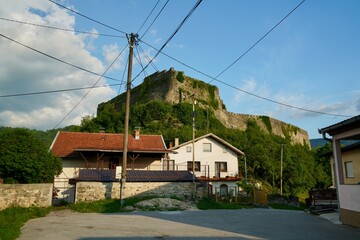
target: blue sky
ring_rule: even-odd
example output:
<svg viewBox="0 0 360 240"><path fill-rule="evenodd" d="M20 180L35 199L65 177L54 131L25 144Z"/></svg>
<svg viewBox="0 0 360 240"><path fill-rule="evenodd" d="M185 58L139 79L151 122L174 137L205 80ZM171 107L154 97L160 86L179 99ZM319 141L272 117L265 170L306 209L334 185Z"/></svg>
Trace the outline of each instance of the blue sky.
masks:
<svg viewBox="0 0 360 240"><path fill-rule="evenodd" d="M302 128L309 133L310 138L319 138L318 129L346 119L335 115L354 116L360 113L360 1L321 0L315 1L307 0L235 64L217 78L226 84L215 81L210 82L217 86L228 111L247 114L267 115ZM163 51L172 57L214 78L244 53L302 1L294 0L230 0L224 1L204 0ZM0 17L5 18L0 20L0 33L14 40L62 60L101 74L128 43L124 34L103 26L71 12L46 0L13 1L1 0ZM0 36L0 60L0 95L33 92L91 86L99 80L98 85L119 83L115 81L102 79L49 58ZM65 0L57 2L125 33L136 33L157 2L157 6L139 33L145 43L159 49L169 37L197 1L170 0L147 33L143 34L167 0L131 0L127 1L105 0ZM87 92L87 90L17 97L0 98L0 126L19 126L46 130L56 126ZM93 89L60 125L80 124L82 116L96 114L97 104L115 97L120 87L108 87ZM160 71L173 67L189 76L209 82L209 78L161 54L153 62ZM127 48L106 75L122 80L128 53ZM48 26L121 36L120 38L81 34L12 22L8 19ZM313 113L291 108L261 99L242 92L235 88L241 89L271 100L298 107L326 113L331 115ZM157 52L140 41L139 45L151 59ZM133 77L140 73L140 64L135 60ZM134 86L140 84L144 78L143 74L133 82ZM147 75L157 71L150 66L146 69ZM142 53L142 62L146 65L146 59ZM125 90L122 85L120 92Z"/></svg>

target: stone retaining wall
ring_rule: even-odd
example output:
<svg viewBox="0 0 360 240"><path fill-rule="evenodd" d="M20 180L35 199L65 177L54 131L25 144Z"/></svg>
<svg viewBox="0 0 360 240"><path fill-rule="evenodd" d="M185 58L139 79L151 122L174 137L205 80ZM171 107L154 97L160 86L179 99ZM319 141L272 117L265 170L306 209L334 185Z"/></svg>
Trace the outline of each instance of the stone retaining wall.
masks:
<svg viewBox="0 0 360 240"><path fill-rule="evenodd" d="M47 184L0 184L0 210L7 208L11 206L30 207L34 206L39 207L46 207L51 206L52 202L53 183Z"/></svg>
<svg viewBox="0 0 360 240"><path fill-rule="evenodd" d="M124 188L124 198L135 196L157 196L168 197L175 196L181 199L188 199L192 197L194 192L194 187L193 183L189 182L145 182L133 183L129 182L131 183L126 183L126 188ZM94 201L111 198L119 199L120 193L120 186L119 182L78 182L76 186L76 197L75 202L88 201ZM204 196L205 188L199 184L195 182L197 191L196 192L197 197L200 198Z"/></svg>

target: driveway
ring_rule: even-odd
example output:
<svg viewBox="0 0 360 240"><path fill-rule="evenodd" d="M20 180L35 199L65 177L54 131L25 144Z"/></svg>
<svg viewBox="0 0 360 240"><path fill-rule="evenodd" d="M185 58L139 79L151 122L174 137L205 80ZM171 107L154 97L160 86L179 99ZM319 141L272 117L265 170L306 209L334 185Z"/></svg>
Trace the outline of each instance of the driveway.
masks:
<svg viewBox="0 0 360 240"><path fill-rule="evenodd" d="M240 210L220 210L168 212L139 212L108 214L86 213L78 213L67 210L50 213L47 217L30 220L22 229L22 234L19 239L23 240L34 239L67 239L91 240L138 239L261 239L325 239L360 239L360 229L334 223L330 220L298 211L266 209L242 209Z"/></svg>

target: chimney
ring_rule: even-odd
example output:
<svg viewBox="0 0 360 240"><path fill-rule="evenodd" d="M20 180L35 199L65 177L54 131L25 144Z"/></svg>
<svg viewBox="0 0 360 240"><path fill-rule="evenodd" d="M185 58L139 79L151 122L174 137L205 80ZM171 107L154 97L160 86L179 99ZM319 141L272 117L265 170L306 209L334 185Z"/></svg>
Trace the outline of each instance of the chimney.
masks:
<svg viewBox="0 0 360 240"><path fill-rule="evenodd" d="M179 144L179 138L175 138L175 146L176 148Z"/></svg>
<svg viewBox="0 0 360 240"><path fill-rule="evenodd" d="M169 149L172 149L173 146L173 142L170 142L169 145Z"/></svg>
<svg viewBox="0 0 360 240"><path fill-rule="evenodd" d="M139 140L140 138L140 127L135 127L135 140Z"/></svg>

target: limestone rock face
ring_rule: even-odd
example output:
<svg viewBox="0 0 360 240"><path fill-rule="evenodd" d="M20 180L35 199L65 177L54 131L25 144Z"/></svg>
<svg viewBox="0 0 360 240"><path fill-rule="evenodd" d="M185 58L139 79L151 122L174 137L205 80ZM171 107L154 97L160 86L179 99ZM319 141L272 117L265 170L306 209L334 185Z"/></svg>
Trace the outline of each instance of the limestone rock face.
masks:
<svg viewBox="0 0 360 240"><path fill-rule="evenodd" d="M219 95L219 89L215 86L193 78L185 76L184 72L174 70L173 67L166 71L157 72L145 78L143 83L131 90L131 104L138 103L144 103L151 100L158 100L165 101L171 104L184 103L192 103L194 97L197 102L197 106L213 110L218 120L225 126L229 128L244 130L246 129L246 122L251 119L256 121L257 123L265 132L274 134L283 137L289 137L293 143L306 144L310 146L308 134L306 131L297 127L267 116L251 115L228 112L224 104ZM114 103L116 109L121 109L125 103L125 94L121 94L108 102L99 104L98 108L98 112L102 110L107 103Z"/></svg>

